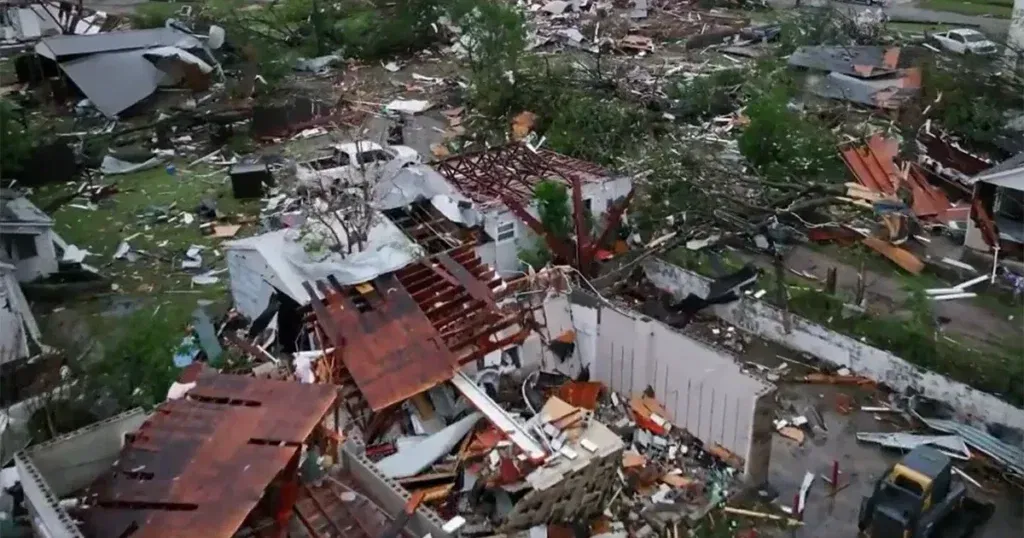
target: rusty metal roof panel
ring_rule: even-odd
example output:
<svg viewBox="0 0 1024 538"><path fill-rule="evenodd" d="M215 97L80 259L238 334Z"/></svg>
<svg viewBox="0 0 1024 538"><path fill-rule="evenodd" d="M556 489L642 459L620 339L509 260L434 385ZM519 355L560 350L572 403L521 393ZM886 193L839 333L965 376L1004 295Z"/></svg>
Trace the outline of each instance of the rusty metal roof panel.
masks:
<svg viewBox="0 0 1024 538"><path fill-rule="evenodd" d="M449 157L437 163L436 169L461 192L476 203L489 204L498 202L505 197L525 203L532 198L534 187L541 181L547 179L567 181L573 178L586 182L599 182L609 179L607 171L596 164L559 154L549 150L533 151L520 142L473 152L468 152Z"/></svg>
<svg viewBox="0 0 1024 538"><path fill-rule="evenodd" d="M329 385L313 385L241 376L204 374L199 377L195 391L198 399L174 400L162 403L126 444L113 468L90 487L90 507L81 515L83 532L88 536L122 536L131 529L133 538L164 537L229 537L235 533L263 495L266 488L294 455L337 398L336 388Z"/></svg>
<svg viewBox="0 0 1024 538"><path fill-rule="evenodd" d="M316 305L318 322L321 326L330 325L329 333L343 339L343 347L338 351L354 382L372 409L379 411L446 381L453 376L457 365L456 359L444 344L436 330L418 304L392 273L379 277L372 282L372 290L364 294L351 287L340 288L320 287L327 292L323 306Z"/></svg>

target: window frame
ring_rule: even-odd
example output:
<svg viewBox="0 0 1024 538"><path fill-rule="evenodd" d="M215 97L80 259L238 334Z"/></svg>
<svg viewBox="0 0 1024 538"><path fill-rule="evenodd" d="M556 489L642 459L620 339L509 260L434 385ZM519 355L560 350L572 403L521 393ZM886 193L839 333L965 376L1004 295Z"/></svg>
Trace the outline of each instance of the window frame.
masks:
<svg viewBox="0 0 1024 538"><path fill-rule="evenodd" d="M495 241L498 243L503 243L515 240L517 235L516 221L506 221L504 222L499 222L496 227L495 232ZM510 229L503 230L504 227L510 227Z"/></svg>

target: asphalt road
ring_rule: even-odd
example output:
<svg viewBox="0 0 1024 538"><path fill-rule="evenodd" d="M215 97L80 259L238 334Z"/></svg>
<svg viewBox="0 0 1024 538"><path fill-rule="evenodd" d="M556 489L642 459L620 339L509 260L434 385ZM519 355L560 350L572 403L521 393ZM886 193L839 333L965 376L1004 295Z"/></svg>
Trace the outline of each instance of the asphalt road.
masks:
<svg viewBox="0 0 1024 538"><path fill-rule="evenodd" d="M975 27L995 38L1004 38L1009 28L1009 20L989 17L971 16L956 13L917 8L912 0L891 0L888 6L882 8L892 21L908 22L937 23L952 25ZM827 0L801 0L801 6L822 6L831 4L842 11L853 14L869 9L875 10L880 8ZM783 8L795 7L796 0L768 0L772 7Z"/></svg>

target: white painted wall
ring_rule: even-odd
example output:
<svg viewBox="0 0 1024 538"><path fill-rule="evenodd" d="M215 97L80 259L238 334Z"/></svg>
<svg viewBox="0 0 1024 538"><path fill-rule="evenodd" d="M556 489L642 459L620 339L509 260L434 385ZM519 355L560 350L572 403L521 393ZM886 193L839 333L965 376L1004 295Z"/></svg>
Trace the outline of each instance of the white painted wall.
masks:
<svg viewBox="0 0 1024 538"><path fill-rule="evenodd" d="M276 274L259 252L253 249L229 248L225 253L229 273L231 294L236 308L242 314L250 319L254 319L260 315L267 306L274 289L265 276Z"/></svg>
<svg viewBox="0 0 1024 538"><path fill-rule="evenodd" d="M1008 33L1007 40L1008 49L1007 53L1012 61L1017 62L1016 69L1024 69L1024 65L1021 65L1022 58L1015 51L1024 54L1024 0L1015 0Z"/></svg>
<svg viewBox="0 0 1024 538"><path fill-rule="evenodd" d="M674 424L685 429L708 445L718 443L749 461L753 432L755 408L758 398L774 389L772 385L743 373L734 358L686 336L660 322L634 313L603 307L601 311L593 378L624 394L635 395L652 386L658 400L666 407Z"/></svg>
<svg viewBox="0 0 1024 538"><path fill-rule="evenodd" d="M0 261L0 363L27 357L29 353L28 343L30 338L37 341L40 337L40 332L26 299L15 276L15 267Z"/></svg>
<svg viewBox="0 0 1024 538"><path fill-rule="evenodd" d="M514 241L496 242L488 243L477 248L478 254L485 260L494 260L492 264L503 277L516 275L521 269L518 255L521 250L532 248L536 245L537 235L512 212L501 206L484 211L484 228L489 237L496 238L499 223L516 222L516 235ZM619 177L600 183L583 183L582 188L583 200L590 200L592 211L596 220L604 215L612 201L627 195L632 186L631 177ZM535 205L531 205L527 210L534 218L539 218Z"/></svg>
<svg viewBox="0 0 1024 538"><path fill-rule="evenodd" d="M607 306L596 308L570 303L566 296L554 296L544 303L547 326L545 337L554 338L569 328L576 331L576 351L574 357L560 363L552 352L542 345L539 337L531 336L521 348L524 369L530 371L539 367L575 377L583 364L590 365L591 377L623 395L638 395L651 385L657 398L667 409L674 424L687 430L708 445L719 443L746 460L751 461L755 406L759 397L773 390L772 385L743 373L735 359L686 336L663 324L634 312L621 311Z"/></svg>
<svg viewBox="0 0 1024 538"><path fill-rule="evenodd" d="M9 254L9 260L15 267L15 273L19 282L29 282L58 272L58 263L54 241L55 234L47 227L21 225L0 227L0 234L30 234L34 236L36 255L28 257L17 251L16 247Z"/></svg>
<svg viewBox="0 0 1024 538"><path fill-rule="evenodd" d="M137 430L149 415L138 407L19 453L14 458L25 493L26 504L38 535L59 538L78 538L82 536L73 520L59 504L59 499L89 484L114 464L121 450L124 434Z"/></svg>
<svg viewBox="0 0 1024 538"><path fill-rule="evenodd" d="M988 422L997 422L1017 428L1024 428L1024 411L994 396L913 365L894 355L796 316L792 316L792 332L785 333L782 311L765 302L743 298L730 304L713 306L714 313L723 320L749 332L796 350L809 353L836 366L844 366L861 375L869 377L900 391L915 390L927 397L946 402L963 414L968 414ZM646 274L656 286L680 298L690 293L705 297L712 280L663 261L654 259L645 263Z"/></svg>

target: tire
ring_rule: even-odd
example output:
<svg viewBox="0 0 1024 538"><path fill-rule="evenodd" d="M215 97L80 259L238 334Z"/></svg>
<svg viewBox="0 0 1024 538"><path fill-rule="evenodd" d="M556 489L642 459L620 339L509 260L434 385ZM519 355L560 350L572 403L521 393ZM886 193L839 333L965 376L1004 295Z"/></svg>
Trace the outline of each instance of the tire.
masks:
<svg viewBox="0 0 1024 538"><path fill-rule="evenodd" d="M863 498L861 504L857 522L858 530L863 533L868 527L870 523L871 517L869 510L869 499Z"/></svg>

